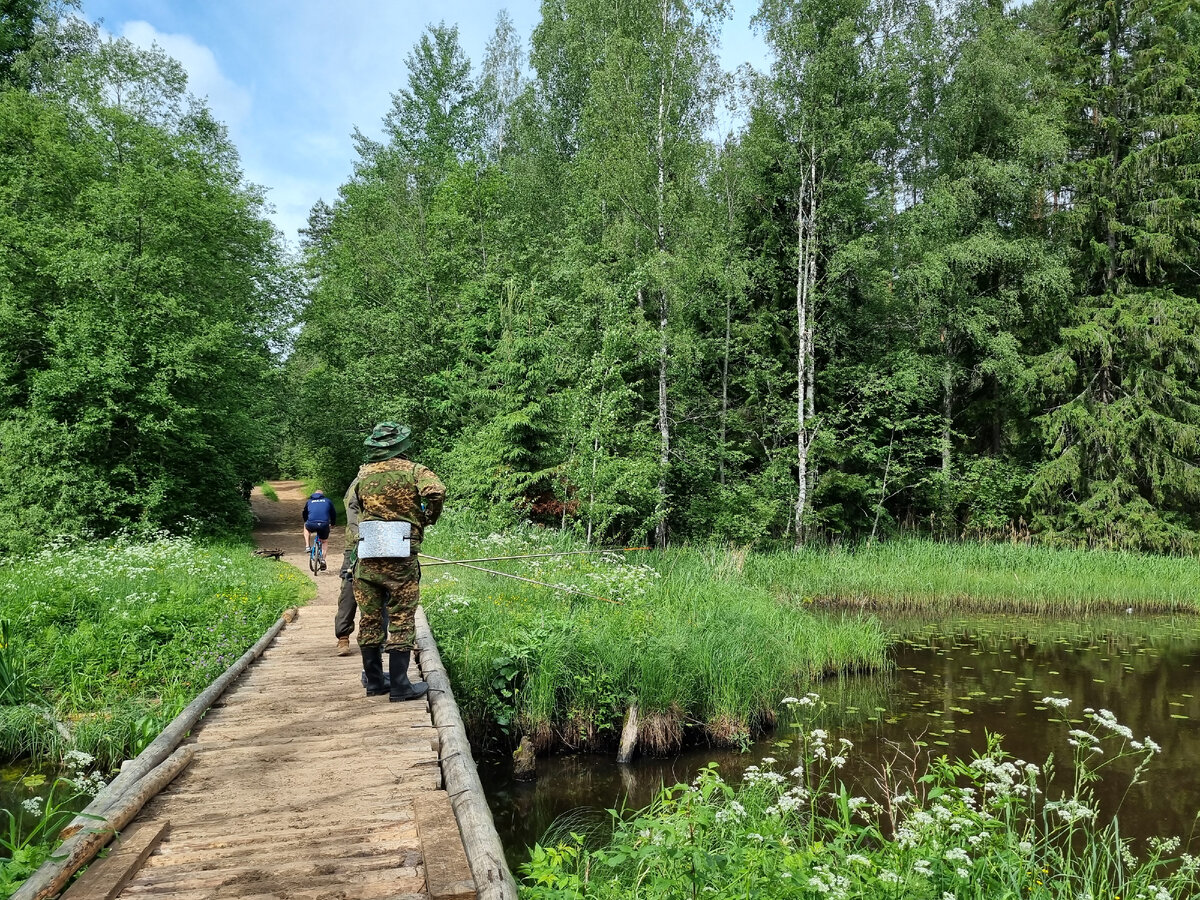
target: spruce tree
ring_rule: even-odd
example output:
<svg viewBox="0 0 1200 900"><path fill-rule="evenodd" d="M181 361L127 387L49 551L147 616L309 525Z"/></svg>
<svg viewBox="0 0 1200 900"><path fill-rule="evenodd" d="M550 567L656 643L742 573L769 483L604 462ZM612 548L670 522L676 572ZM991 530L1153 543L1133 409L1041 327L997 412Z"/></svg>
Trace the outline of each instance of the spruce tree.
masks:
<svg viewBox="0 0 1200 900"><path fill-rule="evenodd" d="M1069 242L1079 291L1070 323L1060 331L1059 345L1040 359L1035 374L1047 408L1040 421L1048 459L1039 468L1029 497L1036 524L1049 535L1085 538L1090 544L1161 549L1195 546L1200 514L1200 286L1195 264L1200 226L1200 8L1194 0L1057 0L1052 7L1052 47L1066 107L1072 159L1059 197L1058 227Z"/></svg>

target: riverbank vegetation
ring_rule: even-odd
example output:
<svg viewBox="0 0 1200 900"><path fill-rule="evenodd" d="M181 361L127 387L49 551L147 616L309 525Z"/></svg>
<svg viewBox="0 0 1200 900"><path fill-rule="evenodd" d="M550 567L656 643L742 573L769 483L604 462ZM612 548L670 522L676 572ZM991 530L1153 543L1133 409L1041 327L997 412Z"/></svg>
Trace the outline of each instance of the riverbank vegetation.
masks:
<svg viewBox="0 0 1200 900"><path fill-rule="evenodd" d="M887 638L874 620L853 615L841 619L811 613L798 604L783 603L739 575L725 554L675 550L661 557L583 555L529 560L513 571L561 589L543 588L456 567L424 568L423 600L467 724L475 740L509 742L528 736L537 750L616 748L627 707L636 703L640 714L638 739L641 752L664 753L694 742L741 746L774 722L774 711L784 693L803 689L826 676L885 666ZM566 536L540 529L487 536L473 535L445 520L425 544L431 554L464 558L575 549ZM566 593L564 587L590 596Z"/></svg>
<svg viewBox="0 0 1200 900"><path fill-rule="evenodd" d="M747 550L675 547L666 551L538 557L546 553L579 553L588 547L567 533L535 527L485 535L472 531L469 515L452 511L429 533L424 550L439 557L459 559L534 554L532 559L478 564L582 593L572 594L456 567L425 567L423 600L471 730L476 738L529 736L539 750L615 745L625 710L636 701L643 715L640 745L649 752L667 752L688 740L733 746L773 724L773 709L784 694L801 691L828 674L884 668L891 631L862 609L945 614L949 611L1064 613L1178 610L1195 615L1200 575L1191 559L1040 547L899 541L851 550L759 553Z"/></svg>
<svg viewBox="0 0 1200 900"><path fill-rule="evenodd" d="M0 754L10 759L31 759L54 766L72 751L86 753L102 773L139 752L190 701L255 642L287 607L312 595L311 582L292 567L253 557L245 545L208 543L181 537L160 536L149 539L116 539L58 544L31 556L5 559L0 565Z"/></svg>
<svg viewBox="0 0 1200 900"><path fill-rule="evenodd" d="M898 753L894 764L882 767L873 796L852 794L840 780L840 771L855 751L852 743L827 732L812 716L793 720L776 756L746 770L740 783L727 784L715 768L704 769L693 783L667 788L650 808L616 815L611 833L576 831L536 847L522 871L521 897L530 900L604 900L635 896L649 900L694 896L725 898L870 897L920 900L1134 898L1153 900L1191 896L1200 888L1200 860L1181 850L1178 836L1135 845L1121 836L1118 815L1105 821L1098 814L1092 788L1098 778L1152 780L1159 745L1149 737L1136 736L1107 710L1086 709L1069 716L1067 698L1049 697L1042 703L1061 718L1074 758L1036 763L1011 758L996 739L969 761ZM819 709L820 699L814 694L784 700L792 710ZM1064 791L1051 787L1054 767L1070 766L1070 784Z"/></svg>

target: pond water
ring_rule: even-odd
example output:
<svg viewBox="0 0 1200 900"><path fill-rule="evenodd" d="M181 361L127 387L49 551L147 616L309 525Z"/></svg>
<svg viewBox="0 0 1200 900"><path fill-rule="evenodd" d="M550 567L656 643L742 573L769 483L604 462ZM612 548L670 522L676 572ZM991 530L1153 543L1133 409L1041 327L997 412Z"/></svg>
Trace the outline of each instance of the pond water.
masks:
<svg viewBox="0 0 1200 900"><path fill-rule="evenodd" d="M81 794L75 787L59 780L57 771L29 762L0 766L0 825L10 837L8 813L14 818L19 834L26 835L42 820L44 811L48 808L63 811L63 815L72 814L85 806L90 798Z"/></svg>
<svg viewBox="0 0 1200 900"><path fill-rule="evenodd" d="M1200 847L1200 834L1194 834L1200 800L1200 620L1172 618L1051 621L1012 616L929 623L892 622L894 669L887 673L833 680L815 688L827 705L819 723L836 737L848 738L856 744L843 779L874 796L872 766L893 755L895 743L912 750L912 741L921 740L928 752L966 760L985 747L985 733L1000 734L1010 755L1041 764L1054 752L1059 785L1069 784L1071 752L1062 718L1039 701L1046 696L1070 697L1069 717L1078 718L1085 707L1111 710L1139 739L1148 735L1163 747L1147 772L1146 783L1126 791L1132 766L1118 767L1095 788L1104 816L1119 808L1122 833L1130 837L1177 836ZM690 781L702 765L716 761L727 780L739 780L745 768L767 756L778 758L777 771L787 771L790 751L780 749L781 733L764 737L744 753L698 748L669 759L637 758L632 766L618 767L610 755L580 754L538 759L538 779L531 784L513 781L510 760L482 759L479 773L511 865L525 861L528 848L553 828L558 832L606 823L608 808L646 806L663 786Z"/></svg>

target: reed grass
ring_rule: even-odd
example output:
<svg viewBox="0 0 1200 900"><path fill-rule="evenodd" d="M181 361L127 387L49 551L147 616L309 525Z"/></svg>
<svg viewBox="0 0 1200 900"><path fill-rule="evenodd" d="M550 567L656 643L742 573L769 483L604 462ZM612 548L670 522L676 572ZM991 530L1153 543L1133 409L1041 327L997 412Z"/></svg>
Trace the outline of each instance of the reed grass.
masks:
<svg viewBox="0 0 1200 900"><path fill-rule="evenodd" d="M926 540L908 539L854 549L828 549L748 554L745 565L745 578L788 601L806 605L824 605L911 611L945 609L1071 615L1131 610L1137 614L1200 611L1200 563L1193 557L1160 556L1101 550L1076 550L1008 544L940 543Z"/></svg>
<svg viewBox="0 0 1200 900"><path fill-rule="evenodd" d="M626 709L636 703L640 713L639 743L643 752L670 752L686 742L704 741L723 746L743 745L774 722L774 710L782 698L837 673L884 667L887 640L877 622L870 617L815 614L784 604L725 565L725 556L683 550L656 557L579 556L508 563L509 571L617 601L590 599L459 568L428 568L423 583L423 599L470 731L478 738L529 736L538 749L614 747ZM577 548L565 536L532 530L483 537L449 521L425 547L432 555L461 558Z"/></svg>

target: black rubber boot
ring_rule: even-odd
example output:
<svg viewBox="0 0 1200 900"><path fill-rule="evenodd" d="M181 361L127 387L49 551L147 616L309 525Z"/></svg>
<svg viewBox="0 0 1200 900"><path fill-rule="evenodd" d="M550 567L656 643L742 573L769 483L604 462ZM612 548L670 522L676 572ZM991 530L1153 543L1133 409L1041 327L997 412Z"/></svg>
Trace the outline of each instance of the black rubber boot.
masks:
<svg viewBox="0 0 1200 900"><path fill-rule="evenodd" d="M361 674L361 683L364 688L366 688L368 683L367 674L364 668ZM390 689L390 675L387 673L383 673L383 678L385 685Z"/></svg>
<svg viewBox="0 0 1200 900"><path fill-rule="evenodd" d="M389 692L389 686L385 680L382 664L382 648L375 646L371 647L361 646L360 650L362 655L365 686L367 696L378 696Z"/></svg>
<svg viewBox="0 0 1200 900"><path fill-rule="evenodd" d="M425 682L410 683L407 673L410 660L411 651L389 651L389 670L391 678L389 697L391 702L398 702L418 699L426 694L429 688Z"/></svg>

